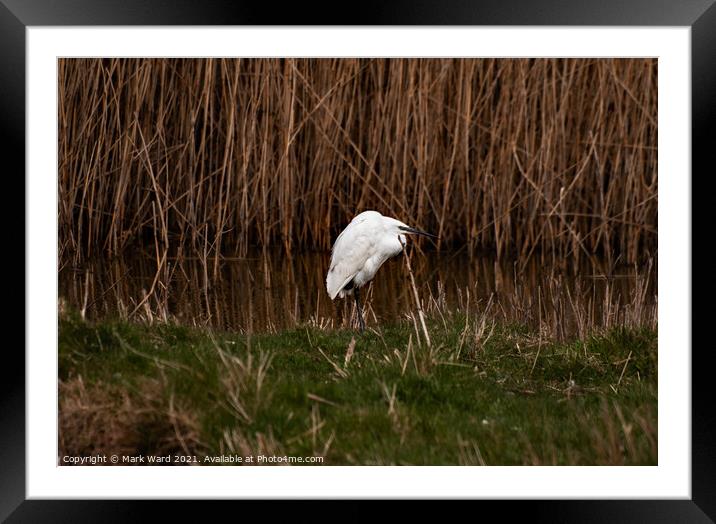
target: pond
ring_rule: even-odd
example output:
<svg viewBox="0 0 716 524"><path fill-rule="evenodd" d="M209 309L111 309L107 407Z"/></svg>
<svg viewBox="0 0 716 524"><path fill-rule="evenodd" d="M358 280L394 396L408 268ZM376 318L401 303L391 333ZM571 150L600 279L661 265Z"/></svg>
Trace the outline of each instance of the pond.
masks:
<svg viewBox="0 0 716 524"><path fill-rule="evenodd" d="M308 323L324 327L346 327L354 317L352 300L338 299L332 303L325 289L325 279L330 257L329 252L305 252L289 257L282 251L257 251L243 258L208 259L167 257L165 263L148 253L107 260L96 260L79 267L65 267L59 271L59 297L61 306L74 309L90 320L116 316L153 322L170 320L189 325L208 326L222 330L249 332L275 331ZM639 267L611 267L597 262L577 268L558 268L535 260L525 264L496 260L489 256L470 256L463 252L425 252L410 250L411 263L423 309L438 314L457 311L489 312L508 321L542 325L564 336L591 328L627 324L656 323L656 268L649 261ZM369 326L406 318L417 309L404 256L398 256L386 263L362 295L366 302L366 315Z"/></svg>

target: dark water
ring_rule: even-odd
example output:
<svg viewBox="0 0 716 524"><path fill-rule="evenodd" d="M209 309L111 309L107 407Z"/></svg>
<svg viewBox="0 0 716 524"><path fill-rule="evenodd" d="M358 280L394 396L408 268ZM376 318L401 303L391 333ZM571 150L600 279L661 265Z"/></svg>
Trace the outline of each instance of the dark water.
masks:
<svg viewBox="0 0 716 524"><path fill-rule="evenodd" d="M331 303L325 288L325 276L331 253L304 253L289 258L282 252L256 253L246 258L224 259L215 266L212 258L205 264L199 259L168 259L158 272L157 258L149 255L139 255L112 260L95 261L84 266L63 268L59 274L60 303L81 311L89 319L120 316L150 321L172 319L188 325L207 325L221 329L256 332L277 330L307 322L323 326L343 326L351 317L352 301L339 299ZM578 322L605 325L620 322L631 315L655 315L656 293L656 271L652 266L609 268L597 263L567 271L533 262L523 266L515 262L496 263L491 257L470 257L462 253L415 252L411 253L411 263L423 306L427 311L489 308L510 321L563 323L564 330L575 330ZM414 298L404 258L399 256L386 263L363 294L367 302L368 323L394 321L415 310Z"/></svg>

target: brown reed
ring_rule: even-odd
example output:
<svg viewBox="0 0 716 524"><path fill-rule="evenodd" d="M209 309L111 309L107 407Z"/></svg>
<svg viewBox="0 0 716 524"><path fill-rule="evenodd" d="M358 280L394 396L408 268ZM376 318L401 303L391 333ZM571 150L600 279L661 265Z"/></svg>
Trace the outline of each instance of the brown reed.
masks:
<svg viewBox="0 0 716 524"><path fill-rule="evenodd" d="M79 263L94 255L116 255L141 245L156 250L157 273L166 271L167 250L212 258L215 273L220 256L246 255L251 246L281 245L286 249L329 249L339 230L360 210L376 209L439 235L438 249L464 247L469 251L494 250L499 258L510 256L564 264L601 255L611 262L637 263L655 255L657 246L657 59L132 59L59 59L59 88L59 258L61 266Z"/></svg>

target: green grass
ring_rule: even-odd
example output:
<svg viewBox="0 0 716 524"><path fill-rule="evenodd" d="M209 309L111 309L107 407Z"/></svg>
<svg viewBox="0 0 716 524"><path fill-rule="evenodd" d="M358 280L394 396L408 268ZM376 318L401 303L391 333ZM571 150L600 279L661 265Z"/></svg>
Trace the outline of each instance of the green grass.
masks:
<svg viewBox="0 0 716 524"><path fill-rule="evenodd" d="M60 454L120 453L212 455L220 454L301 456L321 455L326 465L521 465L525 464L650 465L657 464L657 333L646 329L616 329L582 340L566 342L546 341L523 325L478 325L457 314L428 323L432 346L416 343L416 326L408 322L385 326L362 335L349 331L325 331L311 327L276 333L249 336L169 325L148 326L117 321L90 324L70 313L59 320ZM352 358L344 364L352 338L356 338Z"/></svg>

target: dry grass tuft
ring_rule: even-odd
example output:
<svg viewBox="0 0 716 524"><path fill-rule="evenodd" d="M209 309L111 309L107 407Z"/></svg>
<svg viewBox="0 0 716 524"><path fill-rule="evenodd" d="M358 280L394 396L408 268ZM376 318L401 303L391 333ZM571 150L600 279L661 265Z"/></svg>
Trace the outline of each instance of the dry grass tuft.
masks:
<svg viewBox="0 0 716 524"><path fill-rule="evenodd" d="M275 438L272 431L265 433L258 432L253 435L248 434L239 428L226 429L220 444L220 452L222 455L227 454L234 454L243 457L254 457L251 462L241 462L245 465L289 465L285 462L258 462L258 457L262 456L271 457L277 457L286 455L281 445Z"/></svg>
<svg viewBox="0 0 716 524"><path fill-rule="evenodd" d="M137 455L200 454L205 448L199 437L200 432L196 415L175 402L171 396L166 406L160 381L147 379L136 390L100 383L86 385L82 376L59 382L59 456L89 456L97 454Z"/></svg>

